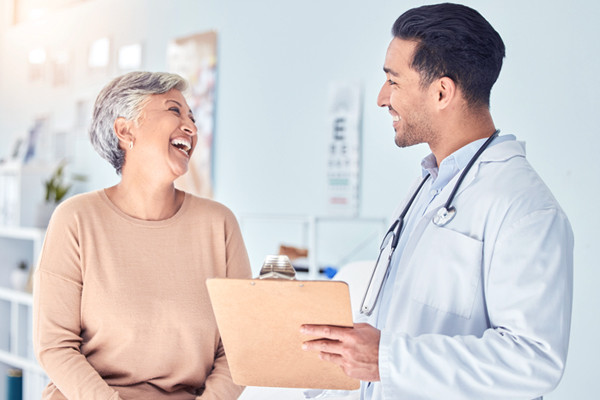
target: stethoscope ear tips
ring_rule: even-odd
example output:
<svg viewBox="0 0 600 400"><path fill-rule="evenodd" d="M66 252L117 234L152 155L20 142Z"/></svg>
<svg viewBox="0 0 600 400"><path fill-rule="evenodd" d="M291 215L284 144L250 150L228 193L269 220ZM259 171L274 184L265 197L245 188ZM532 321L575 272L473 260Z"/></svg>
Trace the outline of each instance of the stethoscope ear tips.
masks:
<svg viewBox="0 0 600 400"><path fill-rule="evenodd" d="M453 219L456 213L456 209L453 206L448 209L445 207L440 208L432 220L435 225L440 227L444 226Z"/></svg>

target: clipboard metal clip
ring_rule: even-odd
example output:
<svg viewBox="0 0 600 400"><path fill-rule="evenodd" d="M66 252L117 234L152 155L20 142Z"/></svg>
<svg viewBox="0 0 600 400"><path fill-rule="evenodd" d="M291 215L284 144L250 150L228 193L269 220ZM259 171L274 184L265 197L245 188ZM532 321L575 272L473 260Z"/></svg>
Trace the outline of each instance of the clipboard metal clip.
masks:
<svg viewBox="0 0 600 400"><path fill-rule="evenodd" d="M265 260L259 274L259 279L277 279L296 280L296 272L289 259L288 256L282 255L268 255Z"/></svg>

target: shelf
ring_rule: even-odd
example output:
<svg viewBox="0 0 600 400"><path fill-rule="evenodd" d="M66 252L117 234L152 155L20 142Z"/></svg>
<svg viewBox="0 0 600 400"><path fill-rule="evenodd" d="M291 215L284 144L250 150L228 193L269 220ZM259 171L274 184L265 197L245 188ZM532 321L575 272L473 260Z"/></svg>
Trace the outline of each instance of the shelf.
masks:
<svg viewBox="0 0 600 400"><path fill-rule="evenodd" d="M11 226L36 226L36 221L38 205L44 202L45 196L45 189L44 182L51 173L51 165L46 163L30 163L21 165L17 163L0 164L0 224Z"/></svg>
<svg viewBox="0 0 600 400"><path fill-rule="evenodd" d="M32 318L33 298L32 294L27 292L8 288L10 272L21 262L26 262L29 268L35 268L38 262L45 234L45 229L29 227L0 226L0 336L1 340L0 355L0 375L4 375L9 368L20 368L23 372L23 398L28 400L39 399L44 388L48 384L48 379L43 370L36 361L33 350L32 331ZM0 384L0 393L5 393L5 383L3 380Z"/></svg>
<svg viewBox="0 0 600 400"><path fill-rule="evenodd" d="M28 360L18 356L16 356L4 350L0 350L0 361L9 365L13 367L21 369L25 371L29 371L34 372L40 374L45 374L44 370L36 363L38 362Z"/></svg>
<svg viewBox="0 0 600 400"><path fill-rule="evenodd" d="M0 226L0 239L29 241L33 244L30 255L26 257L32 269L36 265L39 259L42 248L42 244L44 243L44 237L46 233L46 229L5 226ZM0 245L3 250L1 251L7 251L5 246ZM8 260L0 260L5 262Z"/></svg>
<svg viewBox="0 0 600 400"><path fill-rule="evenodd" d="M33 303L33 299L32 294L23 291L19 291L7 288L0 287L0 300L4 300L13 303L21 304L32 308Z"/></svg>
<svg viewBox="0 0 600 400"><path fill-rule="evenodd" d="M42 241L45 234L45 230L40 228L28 227L20 227L0 226L0 237L4 237L13 239L17 239L38 241Z"/></svg>

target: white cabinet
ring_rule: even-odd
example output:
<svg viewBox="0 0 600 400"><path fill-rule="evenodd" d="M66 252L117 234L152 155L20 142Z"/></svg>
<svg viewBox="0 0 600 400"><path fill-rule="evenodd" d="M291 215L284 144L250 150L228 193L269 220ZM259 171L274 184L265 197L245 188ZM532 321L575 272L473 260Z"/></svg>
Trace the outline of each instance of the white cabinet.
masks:
<svg viewBox="0 0 600 400"><path fill-rule="evenodd" d="M6 391L6 375L9 368L18 368L23 370L23 399L29 400L40 399L42 391L48 381L47 377L36 361L33 353L32 338L32 295L24 291L15 290L10 287L10 275L20 262L25 262L30 269L34 267L38 260L44 237L44 230L34 228L0 227L0 375L0 398L4 398Z"/></svg>
<svg viewBox="0 0 600 400"><path fill-rule="evenodd" d="M52 173L51 167L47 164L43 163L29 164L22 165L17 163L11 164L7 163L0 165L0 226L20 226L31 227L36 226L36 221L38 205L44 201L44 182Z"/></svg>

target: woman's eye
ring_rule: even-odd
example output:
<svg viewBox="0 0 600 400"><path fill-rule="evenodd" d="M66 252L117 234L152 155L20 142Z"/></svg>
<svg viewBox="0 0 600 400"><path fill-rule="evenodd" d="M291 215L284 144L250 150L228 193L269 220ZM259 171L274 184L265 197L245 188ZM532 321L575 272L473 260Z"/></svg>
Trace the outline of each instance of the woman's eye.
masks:
<svg viewBox="0 0 600 400"><path fill-rule="evenodd" d="M174 112L178 115L180 115L180 111L178 107L172 107L168 109L170 110L168 111L172 111Z"/></svg>

